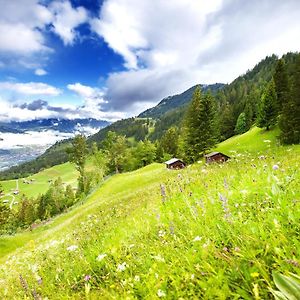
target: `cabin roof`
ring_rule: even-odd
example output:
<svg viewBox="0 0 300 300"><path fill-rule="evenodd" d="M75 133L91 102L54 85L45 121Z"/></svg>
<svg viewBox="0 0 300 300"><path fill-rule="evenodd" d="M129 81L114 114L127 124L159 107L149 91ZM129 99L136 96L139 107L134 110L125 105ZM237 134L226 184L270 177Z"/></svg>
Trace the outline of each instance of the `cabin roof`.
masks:
<svg viewBox="0 0 300 300"><path fill-rule="evenodd" d="M220 154L221 155L229 158L230 157L220 152L212 152L204 156L207 158L212 157L218 154Z"/></svg>
<svg viewBox="0 0 300 300"><path fill-rule="evenodd" d="M178 162L182 162L182 160L175 158L173 158L165 162L166 165L170 165L174 163L180 161Z"/></svg>

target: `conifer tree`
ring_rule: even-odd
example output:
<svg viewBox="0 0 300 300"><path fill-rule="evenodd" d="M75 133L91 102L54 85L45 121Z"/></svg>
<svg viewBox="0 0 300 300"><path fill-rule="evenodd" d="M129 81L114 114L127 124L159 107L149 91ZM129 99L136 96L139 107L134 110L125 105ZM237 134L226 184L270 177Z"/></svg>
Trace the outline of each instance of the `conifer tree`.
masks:
<svg viewBox="0 0 300 300"><path fill-rule="evenodd" d="M273 79L266 88L262 96L260 110L258 118L258 126L261 128L266 128L266 130L269 130L271 126L275 125L277 120L277 107L276 98L275 85Z"/></svg>
<svg viewBox="0 0 300 300"><path fill-rule="evenodd" d="M298 54L295 64L291 80L291 90L290 95L287 100L282 106L282 111L279 124L281 131L280 138L283 143L288 144L296 144L300 143L300 54Z"/></svg>
<svg viewBox="0 0 300 300"><path fill-rule="evenodd" d="M245 113L243 111L239 116L237 120L237 121L235 129L235 133L237 134L241 134L247 131L247 126Z"/></svg>
<svg viewBox="0 0 300 300"><path fill-rule="evenodd" d="M287 103L290 95L289 83L288 78L287 72L284 60L280 59L277 64L276 67L274 75L275 88L277 97L277 105L279 114L282 110L284 104Z"/></svg>
<svg viewBox="0 0 300 300"><path fill-rule="evenodd" d="M185 151L188 161L195 161L203 154L209 149L215 145L217 139L216 110L214 100L210 93L203 96L201 93L199 86L195 90L191 103L187 111L185 118Z"/></svg>
<svg viewBox="0 0 300 300"><path fill-rule="evenodd" d="M249 130L251 127L253 119L253 113L252 104L248 101L247 100L245 107L244 114L245 112L245 121L246 125L245 132ZM249 100L249 97L248 98Z"/></svg>

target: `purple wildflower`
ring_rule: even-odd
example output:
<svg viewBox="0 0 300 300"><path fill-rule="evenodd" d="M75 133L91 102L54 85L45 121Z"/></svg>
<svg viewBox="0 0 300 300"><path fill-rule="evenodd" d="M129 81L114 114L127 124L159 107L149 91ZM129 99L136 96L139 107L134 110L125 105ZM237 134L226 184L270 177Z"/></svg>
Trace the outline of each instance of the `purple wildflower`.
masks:
<svg viewBox="0 0 300 300"><path fill-rule="evenodd" d="M164 204L166 201L166 189L164 185L162 183L160 186L161 191L162 201Z"/></svg>
<svg viewBox="0 0 300 300"><path fill-rule="evenodd" d="M85 281L89 281L91 278L91 276L89 275L85 275L84 279Z"/></svg>
<svg viewBox="0 0 300 300"><path fill-rule="evenodd" d="M272 168L274 169L272 170L278 170L279 168L280 167L276 164L275 165L274 164Z"/></svg>
<svg viewBox="0 0 300 300"><path fill-rule="evenodd" d="M220 193L219 194L219 198L222 204L222 207L224 212L224 216L226 220L230 223L231 222L230 217L231 219L231 214L229 209L228 202L227 198Z"/></svg>

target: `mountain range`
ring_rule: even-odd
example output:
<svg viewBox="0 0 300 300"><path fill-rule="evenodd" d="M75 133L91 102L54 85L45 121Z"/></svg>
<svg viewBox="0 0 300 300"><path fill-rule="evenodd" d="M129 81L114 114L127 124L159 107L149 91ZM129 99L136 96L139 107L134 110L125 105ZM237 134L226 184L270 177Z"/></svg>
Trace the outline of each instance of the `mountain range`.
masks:
<svg viewBox="0 0 300 300"><path fill-rule="evenodd" d="M27 131L35 131L52 130L61 132L66 133L73 133L81 130L81 128L93 128L100 129L111 124L107 121L94 119L93 118L81 119L64 119L51 118L47 119L41 119L25 121L0 122L0 133L23 133Z"/></svg>

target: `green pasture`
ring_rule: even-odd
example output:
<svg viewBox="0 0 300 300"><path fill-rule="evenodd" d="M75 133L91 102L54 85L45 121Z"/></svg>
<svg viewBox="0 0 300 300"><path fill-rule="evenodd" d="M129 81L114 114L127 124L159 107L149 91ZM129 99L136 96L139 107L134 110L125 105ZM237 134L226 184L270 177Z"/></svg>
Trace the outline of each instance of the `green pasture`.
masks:
<svg viewBox="0 0 300 300"><path fill-rule="evenodd" d="M153 164L133 172L114 175L96 188L83 203L78 203L74 208L31 231L22 232L10 237L1 237L0 242L0 298L5 299L29 299L34 294L44 299L254 299L273 299L271 289L276 289L271 273L276 271L287 275L291 272L300 275L300 253L299 227L300 213L300 146L281 147L275 141L276 131L264 132L255 128L248 133L224 142L218 146L218 150L227 153L233 148L237 154L226 163L206 165L203 161L178 171L167 170L163 164Z"/></svg>

